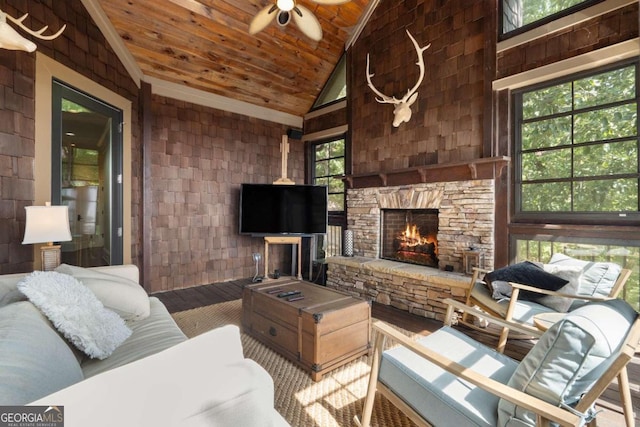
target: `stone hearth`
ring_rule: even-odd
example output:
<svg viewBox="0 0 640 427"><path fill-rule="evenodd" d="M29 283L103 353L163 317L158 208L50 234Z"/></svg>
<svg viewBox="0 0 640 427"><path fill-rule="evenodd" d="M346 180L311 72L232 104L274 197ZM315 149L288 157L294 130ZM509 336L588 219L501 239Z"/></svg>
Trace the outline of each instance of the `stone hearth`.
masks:
<svg viewBox="0 0 640 427"><path fill-rule="evenodd" d="M347 292L351 295L394 307L424 317L443 321L447 306L441 301L445 298L451 298L464 301L470 278L460 273L443 271L438 269L393 261L356 256L354 257L332 257L327 260L328 265L327 286Z"/></svg>

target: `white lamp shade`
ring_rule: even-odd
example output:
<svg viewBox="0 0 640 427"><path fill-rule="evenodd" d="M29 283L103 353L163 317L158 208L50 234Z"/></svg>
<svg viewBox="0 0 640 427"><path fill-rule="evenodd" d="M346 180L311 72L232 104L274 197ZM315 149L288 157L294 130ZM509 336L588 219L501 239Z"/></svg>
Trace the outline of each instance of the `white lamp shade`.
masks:
<svg viewBox="0 0 640 427"><path fill-rule="evenodd" d="M68 241L72 240L69 225L68 206L25 206L26 214L26 222L24 239L22 243L27 244L57 242Z"/></svg>

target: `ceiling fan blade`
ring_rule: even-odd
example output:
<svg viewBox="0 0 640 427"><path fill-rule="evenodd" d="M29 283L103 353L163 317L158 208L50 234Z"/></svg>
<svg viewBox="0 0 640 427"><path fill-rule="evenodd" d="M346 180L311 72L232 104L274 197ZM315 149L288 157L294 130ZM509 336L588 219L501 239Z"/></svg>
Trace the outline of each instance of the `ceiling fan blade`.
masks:
<svg viewBox="0 0 640 427"><path fill-rule="evenodd" d="M318 4L325 5L337 5L346 3L350 1L351 0L311 0L314 2Z"/></svg>
<svg viewBox="0 0 640 427"><path fill-rule="evenodd" d="M310 10L300 5L296 5L296 7L293 11L292 15L296 24L306 36L316 41L321 41L323 34L320 23Z"/></svg>
<svg viewBox="0 0 640 427"><path fill-rule="evenodd" d="M251 22L249 26L249 34L253 35L261 31L265 28L270 24L277 14L273 13L278 9L274 5L270 5L260 10L254 17Z"/></svg>

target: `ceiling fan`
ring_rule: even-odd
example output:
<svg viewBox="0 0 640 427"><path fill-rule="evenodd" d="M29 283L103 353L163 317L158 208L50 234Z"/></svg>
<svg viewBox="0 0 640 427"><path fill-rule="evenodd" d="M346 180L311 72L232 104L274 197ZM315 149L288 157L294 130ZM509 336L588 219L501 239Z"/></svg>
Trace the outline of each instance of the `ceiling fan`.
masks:
<svg viewBox="0 0 640 427"><path fill-rule="evenodd" d="M249 27L249 33L253 35L261 31L269 25L275 17L278 25L283 27L289 24L292 18L303 33L310 38L319 42L322 38L322 29L318 20L309 9L299 4L294 0L276 0L274 4L267 6L259 11L252 20ZM349 0L311 0L314 2L323 5L336 5L348 2Z"/></svg>

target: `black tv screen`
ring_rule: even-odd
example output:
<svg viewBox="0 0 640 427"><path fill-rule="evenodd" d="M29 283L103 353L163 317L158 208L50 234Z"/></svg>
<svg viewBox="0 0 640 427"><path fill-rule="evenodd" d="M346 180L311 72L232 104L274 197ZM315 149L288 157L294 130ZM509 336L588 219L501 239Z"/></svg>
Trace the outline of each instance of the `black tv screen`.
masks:
<svg viewBox="0 0 640 427"><path fill-rule="evenodd" d="M328 195L327 186L305 185L242 184L240 198L240 233L256 235L291 234L325 234L327 229L327 201Z"/></svg>

